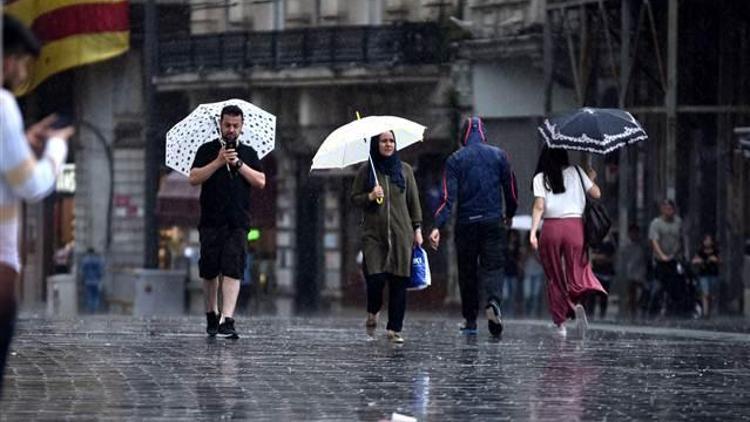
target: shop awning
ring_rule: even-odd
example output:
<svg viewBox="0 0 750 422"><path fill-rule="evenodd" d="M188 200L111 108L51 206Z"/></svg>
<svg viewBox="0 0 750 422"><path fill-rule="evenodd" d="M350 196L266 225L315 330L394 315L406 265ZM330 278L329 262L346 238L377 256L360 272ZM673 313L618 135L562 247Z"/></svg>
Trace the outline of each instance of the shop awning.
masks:
<svg viewBox="0 0 750 422"><path fill-rule="evenodd" d="M176 172L172 172L162 178L161 186L157 195L156 212L160 226L170 226L197 227L199 221L200 213L199 197L201 188L198 186L192 186L186 177Z"/></svg>

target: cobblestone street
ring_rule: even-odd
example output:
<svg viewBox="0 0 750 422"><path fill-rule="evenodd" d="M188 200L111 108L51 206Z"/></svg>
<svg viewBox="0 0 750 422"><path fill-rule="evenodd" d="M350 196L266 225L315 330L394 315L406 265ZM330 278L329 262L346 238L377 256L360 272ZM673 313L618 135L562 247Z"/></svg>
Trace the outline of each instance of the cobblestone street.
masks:
<svg viewBox="0 0 750 422"><path fill-rule="evenodd" d="M155 420L352 420L375 421L388 418L394 412L432 421L459 420L750 420L750 334L593 324L586 341L576 340L572 329L567 340L556 339L545 321L509 321L502 341L493 341L483 330L474 338L458 335L456 319L443 319L427 314L408 316L404 332L406 343L397 347L386 342L382 330L372 340L366 335L361 318L287 318L259 317L238 319L241 340L208 339L203 333L204 321L197 317L146 319L97 316L71 320L21 318L10 356L0 420Z"/></svg>

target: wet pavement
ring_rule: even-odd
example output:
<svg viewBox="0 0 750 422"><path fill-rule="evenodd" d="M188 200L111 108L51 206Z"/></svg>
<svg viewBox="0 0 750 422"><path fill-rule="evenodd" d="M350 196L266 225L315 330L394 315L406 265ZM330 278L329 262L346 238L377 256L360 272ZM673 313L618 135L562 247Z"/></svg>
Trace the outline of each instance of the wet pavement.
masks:
<svg viewBox="0 0 750 422"><path fill-rule="evenodd" d="M259 317L238 319L241 340L209 340L203 333L203 319L196 317L145 319L97 316L71 320L21 319L5 381L5 396L0 403L0 420L352 420L375 421L388 418L394 412L432 421L460 420L750 420L750 334L594 324L585 341L577 340L572 329L565 341L555 337L545 321L509 321L501 341L492 340L483 330L476 338L457 335L458 319L441 319L434 315L407 315L404 345L389 345L380 330L373 340L365 334L361 318L287 318Z"/></svg>

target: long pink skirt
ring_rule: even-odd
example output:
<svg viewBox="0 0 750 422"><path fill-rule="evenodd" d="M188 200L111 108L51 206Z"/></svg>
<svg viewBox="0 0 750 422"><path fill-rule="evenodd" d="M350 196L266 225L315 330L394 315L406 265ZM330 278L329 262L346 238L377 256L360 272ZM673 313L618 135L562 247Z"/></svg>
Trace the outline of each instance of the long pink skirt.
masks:
<svg viewBox="0 0 750 422"><path fill-rule="evenodd" d="M596 292L607 294L594 274L584 248L583 222L582 218L564 218L560 219L544 219L541 236L539 242L540 259L548 281L548 299L550 311L555 324L560 324L574 315L574 306L578 303L588 294Z"/></svg>

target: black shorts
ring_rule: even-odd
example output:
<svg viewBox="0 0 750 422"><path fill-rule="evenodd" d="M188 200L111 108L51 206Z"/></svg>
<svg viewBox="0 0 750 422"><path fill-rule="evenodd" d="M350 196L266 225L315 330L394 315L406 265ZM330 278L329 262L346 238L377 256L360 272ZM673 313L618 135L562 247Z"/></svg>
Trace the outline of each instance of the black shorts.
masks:
<svg viewBox="0 0 750 422"><path fill-rule="evenodd" d="M199 230L201 248L200 252L199 269L200 277L209 280L221 275L239 280L242 278L245 266L247 237L246 230L240 228L214 227L204 227Z"/></svg>

